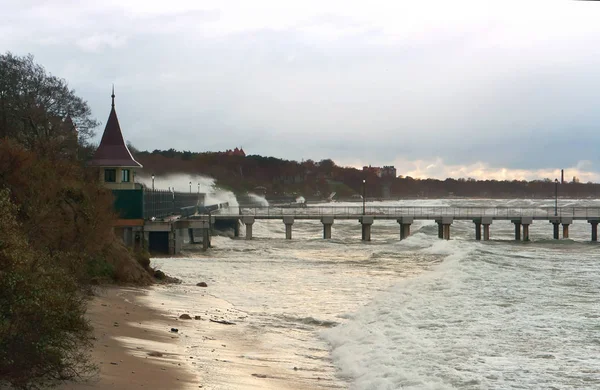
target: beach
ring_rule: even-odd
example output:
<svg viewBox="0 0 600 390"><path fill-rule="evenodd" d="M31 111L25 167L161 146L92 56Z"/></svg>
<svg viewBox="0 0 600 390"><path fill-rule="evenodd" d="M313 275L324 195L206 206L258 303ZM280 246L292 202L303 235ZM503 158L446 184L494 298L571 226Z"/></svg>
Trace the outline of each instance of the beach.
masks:
<svg viewBox="0 0 600 390"><path fill-rule="evenodd" d="M94 329L95 342L90 355L100 371L94 377L74 383L65 383L57 388L61 390L107 390L139 388L150 389L174 389L183 390L203 388L214 389L304 389L309 387L296 383L284 374L258 361L252 364L242 361L247 352L258 350L253 342L245 338L237 323L245 317L221 299L202 293L202 299L195 300L193 305L179 305L164 298L170 289L170 285L158 285L150 288L116 287L99 288L89 304L87 315ZM191 319L180 319L181 314L189 314ZM207 386L204 377L211 377ZM203 292L203 288L194 286L198 291Z"/></svg>
<svg viewBox="0 0 600 390"><path fill-rule="evenodd" d="M87 315L94 329L95 340L91 355L99 370L98 374L81 383L67 383L57 387L62 390L107 389L111 390L136 388L155 389L189 389L202 387L199 379L187 366L185 359L181 354L182 350L177 344L178 334L170 331L171 326L178 321L168 319L158 311L141 304L139 300L148 290L126 287L108 287L97 289L95 297L89 303Z"/></svg>

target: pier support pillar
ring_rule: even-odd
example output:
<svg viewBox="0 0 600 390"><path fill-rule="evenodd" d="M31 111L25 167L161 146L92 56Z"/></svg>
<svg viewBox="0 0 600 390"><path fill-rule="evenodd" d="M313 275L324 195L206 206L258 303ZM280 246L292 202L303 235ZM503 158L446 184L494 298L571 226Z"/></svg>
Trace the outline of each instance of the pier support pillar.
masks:
<svg viewBox="0 0 600 390"><path fill-rule="evenodd" d="M246 240L251 240L252 238L252 228L255 221L255 218L252 216L244 216L241 221L245 224L246 228L246 237L245 235Z"/></svg>
<svg viewBox="0 0 600 390"><path fill-rule="evenodd" d="M481 239L481 223L479 222L475 222L475 237L477 241L480 241Z"/></svg>
<svg viewBox="0 0 600 390"><path fill-rule="evenodd" d="M522 225L523 229L523 241L529 241L529 224L524 224Z"/></svg>
<svg viewBox="0 0 600 390"><path fill-rule="evenodd" d="M374 217L372 216L364 216L359 219L360 224L361 222L362 237L362 241L371 241L371 227L374 221Z"/></svg>
<svg viewBox="0 0 600 390"><path fill-rule="evenodd" d="M211 247L210 238L210 229L208 228L203 228L202 231L202 238L203 236L202 245L204 250L206 250Z"/></svg>
<svg viewBox="0 0 600 390"><path fill-rule="evenodd" d="M286 235L286 239L291 240L292 238L292 228L294 221L294 217L292 216L284 216L283 219L284 225L285 223Z"/></svg>
<svg viewBox="0 0 600 390"><path fill-rule="evenodd" d="M573 218L571 217L562 217L561 216L560 221L563 226L563 239L568 239L569 237L569 225L572 224L573 220Z"/></svg>
<svg viewBox="0 0 600 390"><path fill-rule="evenodd" d="M171 231L169 233L169 254L174 255L178 254L181 252L183 241L183 236L181 233L181 229L177 229L173 227Z"/></svg>
<svg viewBox="0 0 600 390"><path fill-rule="evenodd" d="M560 223L558 222L552 222L553 226L553 239L559 240L559 227Z"/></svg>
<svg viewBox="0 0 600 390"><path fill-rule="evenodd" d="M332 226L334 222L334 217L332 216L328 216L326 217L322 217L321 221L323 225L323 238L326 239L331 239Z"/></svg>
<svg viewBox="0 0 600 390"><path fill-rule="evenodd" d="M483 226L483 240L485 241L489 241L490 237L490 225L492 224L493 218L491 217L482 217L479 221Z"/></svg>
<svg viewBox="0 0 600 390"><path fill-rule="evenodd" d="M443 233L443 237L445 240L449 240L450 238L450 224L444 224L443 227L444 232Z"/></svg>
<svg viewBox="0 0 600 390"><path fill-rule="evenodd" d="M414 219L413 217L402 217L398 219L397 220L397 221L400 225L400 240L406 239L410 236L410 232L411 224L413 223Z"/></svg>
<svg viewBox="0 0 600 390"><path fill-rule="evenodd" d="M442 217L442 218L435 221L438 223L438 237L447 240L451 239L450 238L450 227L453 222L453 217Z"/></svg>
<svg viewBox="0 0 600 390"><path fill-rule="evenodd" d="M588 223L590 223L591 227L591 239L593 242L597 242L598 240L598 224L600 221L596 220L589 220Z"/></svg>
<svg viewBox="0 0 600 390"><path fill-rule="evenodd" d="M529 227L533 222L533 217L521 217L521 218L510 221L515 225L515 240L520 242L521 238L521 225L523 230L523 241L529 241Z"/></svg>
<svg viewBox="0 0 600 390"><path fill-rule="evenodd" d="M234 237L239 237L240 235L240 224L239 220L237 220L234 226Z"/></svg>
<svg viewBox="0 0 600 390"><path fill-rule="evenodd" d="M569 238L569 224L563 224L563 239L565 239Z"/></svg>
<svg viewBox="0 0 600 390"><path fill-rule="evenodd" d="M515 226L515 241L520 241L521 239L521 225L520 221L513 221L513 222Z"/></svg>
<svg viewBox="0 0 600 390"><path fill-rule="evenodd" d="M484 224L483 227L483 236L484 241L489 241L490 239L490 224Z"/></svg>
<svg viewBox="0 0 600 390"><path fill-rule="evenodd" d="M188 228L188 232L189 242L190 244L194 244L194 229L192 228Z"/></svg>

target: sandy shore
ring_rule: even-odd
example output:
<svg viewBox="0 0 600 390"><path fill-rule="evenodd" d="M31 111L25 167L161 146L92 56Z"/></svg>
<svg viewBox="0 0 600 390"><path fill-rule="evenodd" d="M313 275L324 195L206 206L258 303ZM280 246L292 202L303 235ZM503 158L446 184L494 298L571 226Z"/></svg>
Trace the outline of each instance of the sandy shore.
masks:
<svg viewBox="0 0 600 390"><path fill-rule="evenodd" d="M263 347L259 333L249 338L245 321L248 315L238 311L227 302L208 294L204 288L192 287L186 293L195 297L192 308L189 301L179 299L171 294L170 286L155 286L149 289L111 287L99 290L96 297L90 302L87 314L94 328L96 340L91 354L100 371L97 377L82 383L70 383L59 386L58 390L113 390L139 388L150 389L217 389L240 390L252 389L269 390L302 390L320 388L321 378L300 379L292 361L283 369L271 362L272 356ZM192 319L186 320L178 318L182 314L189 314ZM171 332L171 328L178 328L178 333ZM236 323L231 325L219 321Z"/></svg>
<svg viewBox="0 0 600 390"><path fill-rule="evenodd" d="M83 383L69 383L59 386L60 390L109 389L113 390L138 388L151 389L197 389L203 385L182 354L183 350L177 341L181 334L170 332L171 325L163 314L140 303L140 298L147 293L142 289L109 287L97 290L97 296L89 304L87 314L94 328L95 341L92 356L99 369L99 374Z"/></svg>
<svg viewBox="0 0 600 390"><path fill-rule="evenodd" d="M317 372L312 377L304 374L301 367L297 367L294 361L280 361L269 345L264 344L261 329L249 329L248 314L237 309L231 303L210 294L211 289L193 286L166 286L153 287L148 294L140 297L140 302L161 311L172 326L183 325L178 342L189 362L191 357L194 371L200 376L203 388L210 389L245 390L249 389L272 390L307 390L327 387L328 382ZM186 321L177 319L184 313L195 319Z"/></svg>

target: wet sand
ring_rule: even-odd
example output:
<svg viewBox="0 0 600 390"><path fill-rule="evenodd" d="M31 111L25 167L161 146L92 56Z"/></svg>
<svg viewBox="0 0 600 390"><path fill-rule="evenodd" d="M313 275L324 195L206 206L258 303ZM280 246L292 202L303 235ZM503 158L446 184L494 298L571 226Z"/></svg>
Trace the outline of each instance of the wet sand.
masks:
<svg viewBox="0 0 600 390"><path fill-rule="evenodd" d="M249 329L248 314L238 310L228 302L210 294L211 288L189 286L184 288L185 299L172 290L180 290L179 286L156 286L146 295L140 298L140 302L164 312L164 316L172 321L184 313L195 319L184 321L186 326L180 334L179 345L184 348L188 361L192 360L193 368L202 379L204 388L213 389L242 390L250 389L273 390L305 390L318 388L321 381L318 374L311 378L301 375L302 368L293 361L281 361L280 357L263 342L262 332L258 329Z"/></svg>
<svg viewBox="0 0 600 390"><path fill-rule="evenodd" d="M194 372L181 354L183 350L177 341L181 334L170 332L171 324L161 313L140 303L140 297L147 293L144 289L109 287L97 290L97 295L89 304L87 314L94 328L95 343L92 352L92 357L99 370L98 374L84 382L63 384L57 388L63 390L108 389L113 390L139 388L150 389L197 389L202 386L201 380Z"/></svg>
<svg viewBox="0 0 600 390"><path fill-rule="evenodd" d="M320 378L308 381L298 378L294 362L288 362L284 370L272 363L270 353L264 349L260 339L260 332L249 338L245 322L246 314L238 311L227 302L207 293L206 289L196 287L188 293L198 296L191 308L188 303L169 299L170 286L155 286L149 289L114 287L98 290L97 295L89 304L87 314L93 326L96 339L91 355L99 370L99 375L83 383L69 383L59 386L58 390L114 390L138 388L151 389L225 389L298 390L313 389ZM192 318L188 320L179 318L181 314L188 314ZM214 321L223 321L235 323L230 325ZM171 328L178 328L178 333L170 332Z"/></svg>

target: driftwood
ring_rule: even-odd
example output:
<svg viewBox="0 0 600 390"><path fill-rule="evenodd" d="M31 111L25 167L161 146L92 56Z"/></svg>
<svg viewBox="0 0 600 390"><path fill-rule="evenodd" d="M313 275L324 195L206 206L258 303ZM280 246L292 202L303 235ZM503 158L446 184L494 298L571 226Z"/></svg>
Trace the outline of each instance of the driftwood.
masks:
<svg viewBox="0 0 600 390"><path fill-rule="evenodd" d="M235 323L234 322L230 322L225 320L216 320L210 319L211 322L220 323L220 324L229 325L235 325Z"/></svg>

